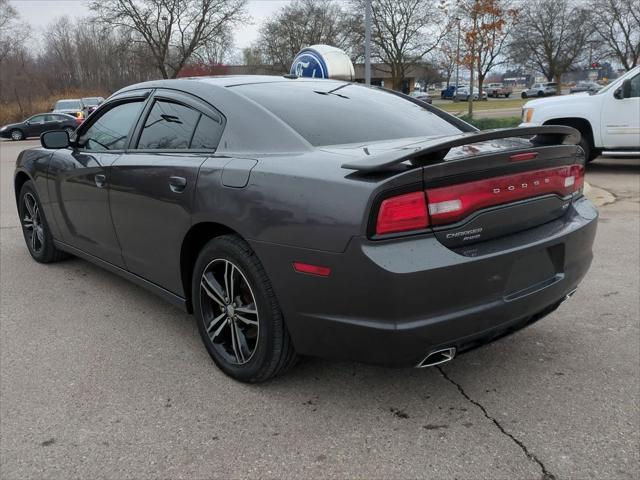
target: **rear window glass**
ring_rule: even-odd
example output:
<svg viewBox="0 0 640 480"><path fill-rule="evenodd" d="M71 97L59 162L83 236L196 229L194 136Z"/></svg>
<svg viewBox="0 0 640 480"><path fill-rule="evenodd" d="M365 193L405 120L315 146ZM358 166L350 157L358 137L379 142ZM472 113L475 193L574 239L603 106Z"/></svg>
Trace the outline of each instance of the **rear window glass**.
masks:
<svg viewBox="0 0 640 480"><path fill-rule="evenodd" d="M314 146L369 142L392 139L457 134L461 132L459 128L423 107L396 95L380 90L372 89L359 85L324 80L315 82L295 82L240 85L233 88L264 107L282 120Z"/></svg>
<svg viewBox="0 0 640 480"><path fill-rule="evenodd" d="M63 110L64 109L81 109L81 103L78 101L58 101L56 105L55 109Z"/></svg>

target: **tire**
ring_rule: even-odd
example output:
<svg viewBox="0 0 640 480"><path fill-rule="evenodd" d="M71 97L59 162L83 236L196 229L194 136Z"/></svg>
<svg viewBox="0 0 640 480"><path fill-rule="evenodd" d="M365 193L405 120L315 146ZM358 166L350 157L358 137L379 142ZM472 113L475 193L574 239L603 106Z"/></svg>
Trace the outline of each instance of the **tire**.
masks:
<svg viewBox="0 0 640 480"><path fill-rule="evenodd" d="M537 91L537 96L539 97L543 97L545 96L544 92L540 91L538 93Z"/></svg>
<svg viewBox="0 0 640 480"><path fill-rule="evenodd" d="M527 97L527 94L524 92L521 93L521 98L524 99L528 98Z"/></svg>
<svg viewBox="0 0 640 480"><path fill-rule="evenodd" d="M510 94L508 93L504 95L506 100L507 97L508 99L510 95Z"/></svg>
<svg viewBox="0 0 640 480"><path fill-rule="evenodd" d="M68 257L66 253L59 250L54 246L52 234L42 209L40 200L34 187L33 182L29 180L23 184L19 194L18 207L23 234L28 249L33 259L40 263L53 263L64 259Z"/></svg>
<svg viewBox="0 0 640 480"><path fill-rule="evenodd" d="M24 134L21 130L17 129L15 129L10 132L11 139L15 141L19 141L25 139Z"/></svg>
<svg viewBox="0 0 640 480"><path fill-rule="evenodd" d="M234 235L224 235L213 239L206 244L200 253L195 265L192 281L192 303L201 338L215 364L228 376L245 383L257 383L266 381L285 372L296 363L296 354L277 300L267 275L260 261L245 241ZM233 285L233 299L229 293L231 289L223 286L229 283ZM224 281L231 278L231 282Z"/></svg>
<svg viewBox="0 0 640 480"><path fill-rule="evenodd" d="M581 131L581 139L578 145L581 147L584 152L585 158L585 163L591 162L599 156L600 152L593 147L593 143L590 135L586 134Z"/></svg>

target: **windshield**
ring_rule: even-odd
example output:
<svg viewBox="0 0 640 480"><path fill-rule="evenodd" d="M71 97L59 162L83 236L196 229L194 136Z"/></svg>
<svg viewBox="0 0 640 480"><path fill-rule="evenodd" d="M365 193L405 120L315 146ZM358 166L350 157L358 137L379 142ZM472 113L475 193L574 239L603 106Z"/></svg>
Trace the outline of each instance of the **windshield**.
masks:
<svg viewBox="0 0 640 480"><path fill-rule="evenodd" d="M366 87L361 85L322 80L314 81L250 84L231 87L235 90L261 105L282 120L314 146L318 146L368 142L404 138L460 134L461 130L453 124L425 108L399 96L380 89Z"/></svg>
<svg viewBox="0 0 640 480"><path fill-rule="evenodd" d="M95 106L99 104L99 99L97 98L84 98L83 101L84 104L88 106Z"/></svg>
<svg viewBox="0 0 640 480"><path fill-rule="evenodd" d="M56 106L55 109L58 110L77 109L81 109L81 102L77 100L64 100L56 102Z"/></svg>
<svg viewBox="0 0 640 480"><path fill-rule="evenodd" d="M626 79L631 77L640 72L640 67L636 67L625 74L601 89L595 95L601 95L605 94L615 86L619 86Z"/></svg>

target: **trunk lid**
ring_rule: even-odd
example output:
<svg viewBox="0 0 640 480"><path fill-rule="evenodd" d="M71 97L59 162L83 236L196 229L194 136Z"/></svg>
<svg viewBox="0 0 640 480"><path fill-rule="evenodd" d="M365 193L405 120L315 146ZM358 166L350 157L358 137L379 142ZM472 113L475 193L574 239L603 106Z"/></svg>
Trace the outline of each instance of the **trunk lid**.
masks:
<svg viewBox="0 0 640 480"><path fill-rule="evenodd" d="M576 145L580 138L579 133L568 127L532 127L467 133L450 137L431 138L398 145L378 146L373 153L344 165L343 168L355 170L354 175L379 175L386 170L421 168L429 218L428 226L442 244L453 249L535 227L563 216L575 196L580 194L584 172L584 159L582 150ZM372 204L375 219L388 193L383 192ZM406 234L411 232L377 235L375 228L369 227L370 237L379 239Z"/></svg>

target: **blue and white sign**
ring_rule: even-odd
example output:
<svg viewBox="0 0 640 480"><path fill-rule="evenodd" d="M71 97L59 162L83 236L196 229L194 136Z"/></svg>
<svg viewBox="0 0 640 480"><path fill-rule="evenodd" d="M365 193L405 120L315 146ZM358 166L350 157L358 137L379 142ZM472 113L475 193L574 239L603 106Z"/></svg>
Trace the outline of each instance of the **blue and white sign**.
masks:
<svg viewBox="0 0 640 480"><path fill-rule="evenodd" d="M303 49L295 58L291 69L291 73L299 77L320 78L329 78L327 66L322 57L314 51L310 49Z"/></svg>
<svg viewBox="0 0 640 480"><path fill-rule="evenodd" d="M299 77L317 78L321 78L325 79L329 78L353 81L355 76L354 68L352 63L347 54L342 50L338 48L326 45L314 45L314 46L303 48L296 56L291 66L290 73Z"/></svg>

